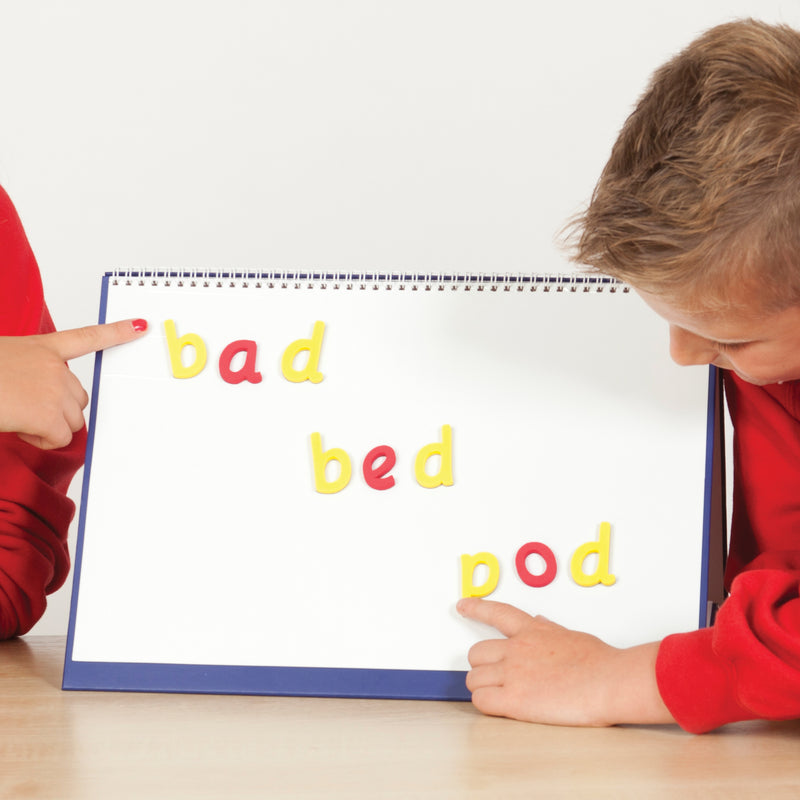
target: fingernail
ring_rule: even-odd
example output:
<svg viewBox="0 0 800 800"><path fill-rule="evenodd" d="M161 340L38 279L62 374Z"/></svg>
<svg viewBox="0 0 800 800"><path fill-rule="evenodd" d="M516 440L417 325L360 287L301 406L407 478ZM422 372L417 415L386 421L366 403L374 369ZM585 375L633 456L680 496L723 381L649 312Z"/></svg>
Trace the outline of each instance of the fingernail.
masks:
<svg viewBox="0 0 800 800"><path fill-rule="evenodd" d="M132 323L133 329L137 332L142 332L147 330L148 324L145 319L135 319Z"/></svg>

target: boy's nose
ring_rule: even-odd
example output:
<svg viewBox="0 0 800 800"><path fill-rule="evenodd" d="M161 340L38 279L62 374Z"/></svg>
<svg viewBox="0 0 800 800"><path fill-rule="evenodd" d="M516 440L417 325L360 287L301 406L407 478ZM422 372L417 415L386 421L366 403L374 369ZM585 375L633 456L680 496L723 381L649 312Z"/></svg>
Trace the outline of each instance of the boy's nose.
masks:
<svg viewBox="0 0 800 800"><path fill-rule="evenodd" d="M717 357L717 352L713 345L710 341L685 330L677 326L670 326L670 357L678 364L682 366L710 364Z"/></svg>

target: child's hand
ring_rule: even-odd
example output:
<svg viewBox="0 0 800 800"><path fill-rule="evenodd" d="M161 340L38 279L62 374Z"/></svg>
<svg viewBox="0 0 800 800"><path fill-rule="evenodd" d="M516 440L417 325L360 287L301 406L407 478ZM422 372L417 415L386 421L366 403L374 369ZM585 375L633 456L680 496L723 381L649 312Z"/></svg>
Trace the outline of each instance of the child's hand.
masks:
<svg viewBox="0 0 800 800"><path fill-rule="evenodd" d="M469 661L473 669L467 675L467 687L472 693L472 702L482 713L541 723L582 726L601 726L619 723L664 723L674 721L658 693L655 677L655 661L658 643L623 650L611 647L592 635L570 630L541 617L533 617L511 605L475 598L463 598L456 607L463 616L491 625L509 638L481 641L469 650Z"/></svg>
<svg viewBox="0 0 800 800"><path fill-rule="evenodd" d="M127 320L110 324L98 325L40 335L0 337L0 431L17 433L23 440L43 449L54 449L68 445L73 434L84 426L83 411L90 399L78 380L70 371L65 362L73 358L130 341L141 336L147 328L145 320Z"/></svg>

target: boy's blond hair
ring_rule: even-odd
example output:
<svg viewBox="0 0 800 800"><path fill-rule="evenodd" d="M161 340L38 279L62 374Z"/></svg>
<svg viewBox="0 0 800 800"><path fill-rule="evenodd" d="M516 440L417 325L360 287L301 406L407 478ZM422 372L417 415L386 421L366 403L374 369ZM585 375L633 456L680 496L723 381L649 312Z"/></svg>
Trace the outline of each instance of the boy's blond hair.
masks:
<svg viewBox="0 0 800 800"><path fill-rule="evenodd" d="M777 310L800 303L800 33L788 27L745 20L713 27L657 71L644 95L625 123L586 210L573 224L574 260L688 307L715 308L732 304L753 304L746 296L755 290L761 310Z"/></svg>

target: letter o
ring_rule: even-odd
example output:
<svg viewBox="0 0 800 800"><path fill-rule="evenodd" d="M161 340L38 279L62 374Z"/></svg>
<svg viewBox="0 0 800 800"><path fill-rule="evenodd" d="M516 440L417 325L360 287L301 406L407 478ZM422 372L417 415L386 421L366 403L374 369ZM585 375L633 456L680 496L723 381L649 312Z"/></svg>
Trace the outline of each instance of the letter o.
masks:
<svg viewBox="0 0 800 800"><path fill-rule="evenodd" d="M520 578L526 585L536 588L541 588L550 584L556 576L557 566L555 557L551 549L543 543L537 542L530 542L520 547L516 555L515 562L516 570ZM534 554L539 556L545 561L545 571L539 575L532 574L527 566L527 557Z"/></svg>

